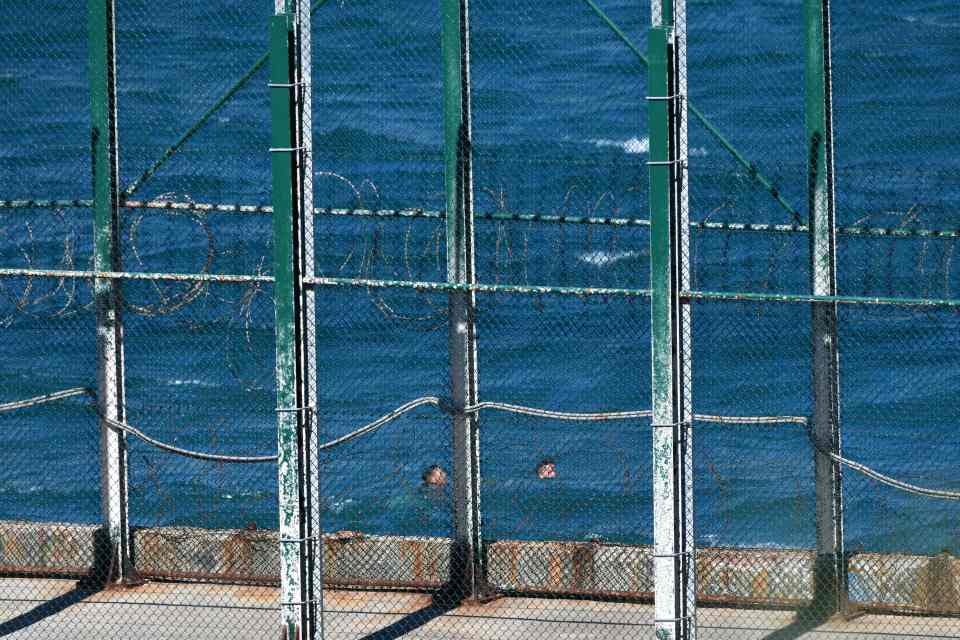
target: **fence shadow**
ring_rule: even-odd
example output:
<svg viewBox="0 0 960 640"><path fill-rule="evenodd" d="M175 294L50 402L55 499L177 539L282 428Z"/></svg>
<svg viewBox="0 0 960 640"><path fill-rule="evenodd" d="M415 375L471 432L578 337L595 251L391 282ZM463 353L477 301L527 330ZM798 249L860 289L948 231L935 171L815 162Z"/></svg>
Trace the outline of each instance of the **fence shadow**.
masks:
<svg viewBox="0 0 960 640"><path fill-rule="evenodd" d="M26 628L58 613L79 602L98 590L90 588L78 584L70 591L54 598L43 602L34 608L0 624L0 637L6 636Z"/></svg>
<svg viewBox="0 0 960 640"><path fill-rule="evenodd" d="M434 603L430 605L409 613L399 620L373 633L362 637L361 640L395 640L427 624L433 620L454 609L456 605Z"/></svg>
<svg viewBox="0 0 960 640"><path fill-rule="evenodd" d="M814 630L828 620L829 616L823 615L822 610L806 609L802 609L796 613L795 620L788 625L769 634L764 636L763 640L796 640L805 634Z"/></svg>

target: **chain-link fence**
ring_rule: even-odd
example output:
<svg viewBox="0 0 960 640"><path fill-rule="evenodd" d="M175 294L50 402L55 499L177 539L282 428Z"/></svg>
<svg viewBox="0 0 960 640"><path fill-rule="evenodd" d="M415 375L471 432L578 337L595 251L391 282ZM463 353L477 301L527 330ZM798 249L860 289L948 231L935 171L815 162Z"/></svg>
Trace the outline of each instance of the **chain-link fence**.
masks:
<svg viewBox="0 0 960 640"><path fill-rule="evenodd" d="M926 0L861 4L574 0L552 3L446 0L417 4L368 0L172 3L97 0L3 6L0 33L0 380L0 636L96 638L351 638L655 637L659 638L960 637L955 419L960 358L956 210L960 210L958 9Z"/></svg>

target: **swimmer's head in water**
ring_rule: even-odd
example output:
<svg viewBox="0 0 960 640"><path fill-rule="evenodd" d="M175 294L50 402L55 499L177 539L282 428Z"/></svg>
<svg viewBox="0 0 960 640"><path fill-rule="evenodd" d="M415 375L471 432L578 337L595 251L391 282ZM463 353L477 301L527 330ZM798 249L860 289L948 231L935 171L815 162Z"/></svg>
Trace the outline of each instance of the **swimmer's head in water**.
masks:
<svg viewBox="0 0 960 640"><path fill-rule="evenodd" d="M433 486L444 486L447 482L447 474L439 465L432 465L424 471L422 477L424 485Z"/></svg>
<svg viewBox="0 0 960 640"><path fill-rule="evenodd" d="M545 458L537 465L536 472L539 479L548 479L555 478L557 474L555 462L549 458Z"/></svg>

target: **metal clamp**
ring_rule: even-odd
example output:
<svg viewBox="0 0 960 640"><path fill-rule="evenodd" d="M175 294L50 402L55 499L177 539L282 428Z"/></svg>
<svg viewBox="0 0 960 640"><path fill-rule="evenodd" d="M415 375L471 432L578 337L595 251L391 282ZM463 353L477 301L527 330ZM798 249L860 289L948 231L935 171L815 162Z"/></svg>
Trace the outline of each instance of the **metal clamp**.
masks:
<svg viewBox="0 0 960 640"><path fill-rule="evenodd" d="M676 159L675 160L659 161L648 161L645 163L649 166L668 165L678 164L682 164L683 160Z"/></svg>
<svg viewBox="0 0 960 640"><path fill-rule="evenodd" d="M313 411L315 408L312 406L306 406L302 407L280 407L275 409L275 412L281 413L282 412L306 412Z"/></svg>
<svg viewBox="0 0 960 640"><path fill-rule="evenodd" d="M651 428L663 428L686 427L692 427L692 421L679 421L681 422L656 424L651 424Z"/></svg>

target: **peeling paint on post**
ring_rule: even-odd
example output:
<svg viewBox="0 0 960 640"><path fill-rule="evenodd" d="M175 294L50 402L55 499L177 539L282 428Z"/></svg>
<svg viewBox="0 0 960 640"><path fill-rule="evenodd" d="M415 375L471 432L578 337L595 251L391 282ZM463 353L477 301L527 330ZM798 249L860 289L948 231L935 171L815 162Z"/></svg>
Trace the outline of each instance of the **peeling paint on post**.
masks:
<svg viewBox="0 0 960 640"><path fill-rule="evenodd" d="M114 0L88 0L89 69L91 100L94 231L94 271L121 271L118 206L119 202L116 99L115 9ZM125 434L100 421L101 507L111 546L110 575L98 576L110 581L129 581L132 576L129 539L127 453ZM97 323L98 410L101 416L121 422L125 421L123 335L120 299L120 284L118 280L96 278L94 283Z"/></svg>
<svg viewBox="0 0 960 640"><path fill-rule="evenodd" d="M686 119L685 4L680 2L653 2L653 27L648 38L649 58L648 106L650 139L651 301L654 542L653 565L655 592L655 637L693 639L696 633L695 602L695 573L693 527L691 364L689 354L691 318L689 300L681 300L679 293L690 286L688 261L689 227L686 157L687 138Z"/></svg>
<svg viewBox="0 0 960 640"><path fill-rule="evenodd" d="M308 637L312 626L308 576L304 495L304 436L307 413L302 382L301 339L302 260L299 221L301 182L298 142L294 44L294 16L289 13L279 13L270 19L270 62L272 143L271 154L273 183L274 267L275 281L277 418L278 434L278 486L280 565L280 604L281 626L285 640L302 640Z"/></svg>
<svg viewBox="0 0 960 640"><path fill-rule="evenodd" d="M809 166L808 183L810 243L812 293L817 296L836 296L836 240L832 117L829 0L805 0L806 74L806 134ZM847 584L843 538L842 472L840 465L819 452L815 452L817 562L815 580L815 605L823 615L846 610ZM813 430L817 443L841 456L841 441L839 421L839 358L837 338L837 302L816 302L812 304L812 368L814 401Z"/></svg>
<svg viewBox="0 0 960 640"><path fill-rule="evenodd" d="M317 455L320 439L318 420L318 393L316 335L316 289L305 285L307 278L315 275L314 256L314 223L312 129L312 41L311 20L313 7L311 2L298 0L290 10L296 15L295 34L297 60L292 73L299 97L296 103L298 159L299 205L296 209L301 264L298 285L302 302L299 319L301 329L298 343L301 364L297 375L304 406L312 408L303 415L302 425L305 430L301 460L303 465L304 529L306 565L304 594L307 602L305 639L323 638L323 554L320 541L322 533L320 489L320 463Z"/></svg>
<svg viewBox="0 0 960 640"><path fill-rule="evenodd" d="M461 409L478 403L478 381L474 290L452 291L448 294L448 344L450 363L451 403L458 413L453 418L453 473L455 552L453 577L454 587L464 598L480 596L483 581L479 482L479 431L477 414L464 415ZM440 0L442 16L443 105L445 160L447 282L451 284L475 284L475 273L470 98L470 74L468 0Z"/></svg>

